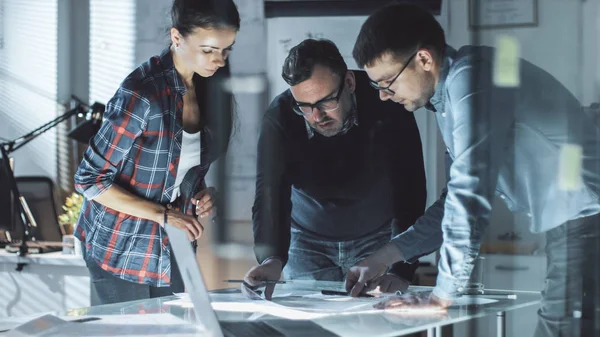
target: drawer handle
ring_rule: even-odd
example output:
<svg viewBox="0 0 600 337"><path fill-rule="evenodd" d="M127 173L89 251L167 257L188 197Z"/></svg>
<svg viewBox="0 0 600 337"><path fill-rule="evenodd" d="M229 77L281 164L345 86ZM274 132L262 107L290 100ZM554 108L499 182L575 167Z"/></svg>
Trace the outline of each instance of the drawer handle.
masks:
<svg viewBox="0 0 600 337"><path fill-rule="evenodd" d="M498 265L494 268L497 270L504 271L524 271L529 270L529 267L527 266L512 266Z"/></svg>

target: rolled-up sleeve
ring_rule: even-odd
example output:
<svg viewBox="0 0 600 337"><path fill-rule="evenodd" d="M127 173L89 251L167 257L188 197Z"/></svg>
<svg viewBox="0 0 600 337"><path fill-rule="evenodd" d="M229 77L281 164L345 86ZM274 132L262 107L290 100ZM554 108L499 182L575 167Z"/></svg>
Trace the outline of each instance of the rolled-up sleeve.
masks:
<svg viewBox="0 0 600 337"><path fill-rule="evenodd" d="M120 164L130 151L135 141L142 133L146 126L147 117L150 110L150 104L148 100L134 90L121 86L111 100L107 103L101 127L96 135L92 138L75 175L75 189L90 200L98 196L111 187L115 180Z"/></svg>

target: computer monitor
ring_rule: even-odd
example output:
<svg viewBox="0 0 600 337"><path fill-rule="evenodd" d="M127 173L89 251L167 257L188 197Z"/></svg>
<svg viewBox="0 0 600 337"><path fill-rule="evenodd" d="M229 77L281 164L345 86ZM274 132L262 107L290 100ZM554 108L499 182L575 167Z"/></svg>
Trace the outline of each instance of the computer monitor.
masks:
<svg viewBox="0 0 600 337"><path fill-rule="evenodd" d="M55 242L62 241L62 233L58 221L58 216L54 186L53 182L49 177L41 176L19 176L16 180L20 195L25 199L26 205L29 209L32 218L29 222L35 222L36 226L30 229L30 239L34 239L37 241L53 241ZM23 224L20 218L17 218L17 231L22 228ZM22 233L17 233L19 239Z"/></svg>
<svg viewBox="0 0 600 337"><path fill-rule="evenodd" d="M54 186L52 180L47 177L16 177L15 179L21 198L16 198L11 186L10 177L7 173L7 168L2 158L0 158L0 245L4 245L12 242L16 242L22 240L24 226L20 211L20 205L24 208L27 221L30 228L29 233L28 240L43 241L62 241L62 233L58 221L57 208L55 203L54 190Z"/></svg>
<svg viewBox="0 0 600 337"><path fill-rule="evenodd" d="M0 155L0 232L4 232L8 231L13 237L16 233L17 235L15 226L17 222L12 218L18 213L16 199L12 191L10 179L7 170L9 166L9 161Z"/></svg>

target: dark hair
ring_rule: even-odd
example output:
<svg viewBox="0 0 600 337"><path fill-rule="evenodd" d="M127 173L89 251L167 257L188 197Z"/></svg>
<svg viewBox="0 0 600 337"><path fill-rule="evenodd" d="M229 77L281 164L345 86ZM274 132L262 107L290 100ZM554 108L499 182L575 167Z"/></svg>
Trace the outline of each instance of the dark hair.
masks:
<svg viewBox="0 0 600 337"><path fill-rule="evenodd" d="M347 66L337 47L332 41L325 39L316 40L314 39L306 39L291 49L283 64L282 73L283 78L291 87L310 78L316 64L329 68L335 74L343 78L347 71Z"/></svg>
<svg viewBox="0 0 600 337"><path fill-rule="evenodd" d="M231 91L227 87L227 83L231 77L229 63L227 62L224 66L217 71L213 76L207 78L194 73L194 81L196 96L202 115L202 119L203 128L209 131L209 137L207 141L209 145L209 161L214 161L227 152L229 146L230 140L235 132L236 110L234 97Z"/></svg>
<svg viewBox="0 0 600 337"><path fill-rule="evenodd" d="M229 63L227 61L225 66L219 69L213 76L205 78L197 74L194 75L194 79L196 95L202 114L203 127L209 131L209 157L212 162L227 152L230 140L234 132L235 112L234 99L232 93L226 89L224 84L230 77ZM172 27L176 28L182 36L188 35L197 27L208 29L233 29L238 31L240 27L240 17L236 6L232 0L174 0L171 11Z"/></svg>
<svg viewBox="0 0 600 337"><path fill-rule="evenodd" d="M396 4L382 7L369 16L362 26L353 49L353 56L358 66L362 68L366 65L370 65L385 53L390 51L396 59L408 57L419 48L426 48L431 49L441 57L445 48L446 43L443 29L433 16L426 10L416 5Z"/></svg>
<svg viewBox="0 0 600 337"><path fill-rule="evenodd" d="M174 0L171 11L172 27L176 28L183 37L191 33L197 27L208 29L218 29L231 28L238 31L240 27L240 17L236 6L232 0Z"/></svg>

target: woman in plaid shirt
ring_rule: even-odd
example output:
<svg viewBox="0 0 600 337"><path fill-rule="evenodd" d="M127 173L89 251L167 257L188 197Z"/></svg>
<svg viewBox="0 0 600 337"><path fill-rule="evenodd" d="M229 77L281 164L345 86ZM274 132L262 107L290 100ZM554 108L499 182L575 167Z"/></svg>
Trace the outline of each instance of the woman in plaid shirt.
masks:
<svg viewBox="0 0 600 337"><path fill-rule="evenodd" d="M76 228L76 236L83 242L85 259L101 304L112 303L163 296L184 291L183 283L171 251L169 240L164 229L165 223L186 231L191 242L197 240L204 230L198 218L208 216L213 209L214 189L206 187L204 179L211 162L226 152L232 129L231 97L219 90L221 81L229 75L226 63L240 25L239 14L233 0L174 0L171 13L172 21L170 46L135 69L123 82L107 105L102 126L87 150L75 176L76 189L86 197ZM217 103L215 98L224 98Z"/></svg>

